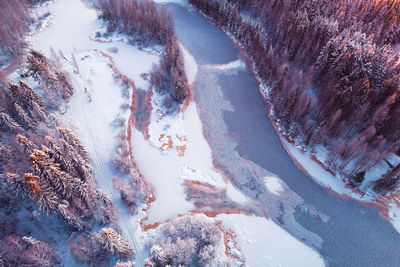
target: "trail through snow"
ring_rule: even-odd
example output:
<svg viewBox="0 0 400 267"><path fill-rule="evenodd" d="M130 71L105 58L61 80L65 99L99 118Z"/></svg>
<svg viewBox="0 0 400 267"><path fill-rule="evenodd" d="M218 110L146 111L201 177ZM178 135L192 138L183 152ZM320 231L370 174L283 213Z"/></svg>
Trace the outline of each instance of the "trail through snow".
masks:
<svg viewBox="0 0 400 267"><path fill-rule="evenodd" d="M97 52L84 52L74 54L78 59L77 64L79 73L72 75L76 84L76 92L70 103L70 107L65 116L66 120L76 127L80 137L88 152L93 162L94 172L97 183L99 187L109 194L113 202L119 206L120 223L121 229L124 235L134 247L137 262L139 266L144 266L144 260L139 246L136 240L134 225L130 220L131 216L120 202L120 198L112 185L112 177L116 175L109 163L114 150L116 130L111 126L114 119L120 111L120 106L124 100L121 96L121 88L116 85L114 79L109 60ZM75 67L66 63L66 69ZM114 93L111 96L106 93L110 91ZM70 57L68 62L73 61ZM109 107L106 109L102 108L105 106ZM70 73L75 73L71 69Z"/></svg>
<svg viewBox="0 0 400 267"><path fill-rule="evenodd" d="M116 148L116 138L117 130L110 127L118 114L123 113L120 108L123 103L129 103L130 99L123 99L121 95L121 88L113 76L113 71L110 67L111 61L103 55L111 56L118 70L134 81L136 86L145 89L150 85L140 74L150 72L152 64L158 62L159 56L155 54L144 51L120 41L105 43L95 41L91 37L102 26L97 19L97 12L87 6L81 0L58 0L53 2L49 2L47 6L38 7L36 12L41 13L49 11L51 15L51 20L48 25L35 34L29 37L32 47L42 52L47 56L51 56L51 50L60 51L64 56L66 68L69 70L78 86L75 87L76 92L70 103L70 107L64 116L76 129L93 162L95 178L99 186L110 195L114 203L119 207L120 219L120 224L123 236L134 246L137 266L144 266L144 261L141 249L142 245L137 242L135 221L124 207L117 192L113 189L112 179L115 174L109 163ZM75 57L79 70L74 70L72 55ZM130 114L124 114L125 118ZM79 71L84 72L79 75Z"/></svg>
<svg viewBox="0 0 400 267"><path fill-rule="evenodd" d="M94 140L93 136L94 136L90 128L90 124L87 118L86 113L84 106L84 96L83 98L82 93L79 89L77 93L80 100L81 106L81 114L86 126L87 136L89 137L91 146L90 147L93 156L95 168L98 174L97 178L100 176L101 180L97 179L98 184L103 188L105 188L107 193L110 195L113 202L115 203L120 199L116 195L112 185L112 181L109 179L113 176L109 168L103 168L109 164L103 160L96 148L98 146ZM132 224L128 220L127 216L124 212L120 213L120 217L123 223L121 226L123 231L128 234L129 241L133 244L135 252L136 258L140 266L144 266L144 261L141 255L139 247L132 232Z"/></svg>
<svg viewBox="0 0 400 267"><path fill-rule="evenodd" d="M113 76L110 66L111 62L105 55L112 57L115 66L119 71L133 80L138 88L148 90L149 84L140 74L150 72L152 64L158 61L159 57L156 53L140 50L122 41L98 42L93 39L94 33L103 27L98 21L96 11L89 8L79 0L57 0L40 9L51 11L51 21L38 33L30 37L33 48L44 52L46 56L51 56L51 48L64 54L64 65L73 75L76 85L76 92L64 117L74 126L93 161L95 177L98 185L108 193L119 208L122 234L135 246L137 266L144 266L143 244L138 242L138 237L142 242L145 235L137 224L137 219L130 215L122 205L120 198L112 186L112 177L116 174L109 164L115 150L117 129L112 124L118 114L126 118L130 115L120 109L121 105L131 100L121 97L121 88ZM152 119L150 126L150 139L146 141L140 132L133 128L132 142L135 148L133 152L138 165L145 178L155 186L156 199L147 213L149 217L148 223L158 222L173 218L179 214L188 212L195 207L187 200L182 184L183 180L192 180L226 189L227 197L240 204L248 203L248 199L220 175L214 168L212 161L211 150L203 135L203 126L198 113L196 104L192 101L183 114L168 118L153 106ZM278 236L285 235L286 239L291 241L291 249L309 255L313 266L323 265L319 256L310 248L299 242L273 223L263 218L252 217L243 220L241 216L222 215L219 219L231 226L225 218L235 222L232 227L238 234L248 258L252 257L253 266L261 266L265 263L285 262L285 257L297 258L296 252L285 255L274 250L270 253L274 261L262 261L262 252L253 254L248 251L259 250L263 245L266 249L269 239L257 239L257 233L252 231L256 246L243 244L243 236L255 225L263 225ZM185 61L185 68L190 85L196 81L198 67L195 59L182 44L181 48ZM242 61L238 60L224 65L212 66L218 71L235 70L244 66ZM277 193L281 191L276 181L271 188ZM241 222L245 222L249 230L240 231ZM73 55L79 68L74 71ZM257 231L265 231L260 227L256 227ZM160 145L168 149L160 149ZM159 0L158 2L172 2ZM183 3L177 0L173 2Z"/></svg>

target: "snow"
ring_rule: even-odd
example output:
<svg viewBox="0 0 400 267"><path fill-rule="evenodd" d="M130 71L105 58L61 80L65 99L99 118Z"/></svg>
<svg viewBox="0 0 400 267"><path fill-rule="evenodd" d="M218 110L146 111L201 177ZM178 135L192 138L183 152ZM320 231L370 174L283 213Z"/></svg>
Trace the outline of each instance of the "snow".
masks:
<svg viewBox="0 0 400 267"><path fill-rule="evenodd" d="M148 223L162 222L170 218L176 217L179 214L185 213L192 209L193 205L185 200L184 188L181 185L180 178L177 172L181 166L181 162L177 156L161 154L159 150L146 141L142 134L134 128L132 134L134 150L133 152L137 165L147 181L151 183L154 187L154 192L156 199L152 204L148 214L149 219Z"/></svg>
<svg viewBox="0 0 400 267"><path fill-rule="evenodd" d="M302 153L298 147L288 142L282 138L282 142L288 152L292 157L304 170L307 173L318 183L327 188L329 188L338 193L338 194L347 195L353 198L360 199L362 196L345 187L345 184L340 178L333 175L322 167L316 162L312 159L308 153ZM366 201L369 199L364 199L362 200Z"/></svg>
<svg viewBox="0 0 400 267"><path fill-rule="evenodd" d="M186 137L185 135L182 114L180 113L174 115L170 115L166 116L163 110L163 98L158 96L156 92L152 97L151 103L153 108L151 114L151 123L148 128L149 142L155 147L159 148L163 154L170 154L183 155L186 145Z"/></svg>
<svg viewBox="0 0 400 267"><path fill-rule="evenodd" d="M310 266L308 267L324 266L324 262L316 251L300 242L273 222L262 217L248 216L240 214L232 215L224 215L217 215L217 219L222 221L225 227L232 229L237 235L238 244L246 258L246 266L250 267L283 266L287 267Z"/></svg>
<svg viewBox="0 0 400 267"><path fill-rule="evenodd" d="M281 194L284 190L282 186L281 181L280 179L272 176L268 176L264 177L265 184L268 190L272 193L277 195Z"/></svg>
<svg viewBox="0 0 400 267"><path fill-rule="evenodd" d="M117 48L118 52L112 55L113 59L119 70L133 80L136 86L145 90L149 87L149 83L141 77L141 73L148 73L151 69L153 63L158 63L159 57L157 54L138 49L137 47L132 46L121 40L109 42L97 42L91 38L93 33L104 28L98 20L96 11L87 7L82 1L76 0L58 0L50 3L46 8L51 14L51 20L50 25L43 29L37 34L29 38L33 48L44 52L46 56L51 56L51 48L64 54L70 54L77 51L98 50L110 55L109 49Z"/></svg>
<svg viewBox="0 0 400 267"><path fill-rule="evenodd" d="M328 188L341 195L346 196L365 202L375 203L376 194L370 189L374 182L380 178L388 169L388 165L383 161L382 161L366 172L364 180L360 188L364 193L362 196L359 191L354 191L346 187L345 181L338 175L334 175L325 169L310 157L312 156L307 152L303 153L298 147L288 142L283 138L281 138L282 143L295 162L297 162L300 167L314 179L314 181L326 188ZM324 151L318 148L317 155L317 159L322 162L324 161L325 155ZM387 159L395 164L400 160L396 155L390 154Z"/></svg>
<svg viewBox="0 0 400 267"><path fill-rule="evenodd" d="M112 187L112 179L114 175L118 175L109 164L117 145L116 136L119 130L112 125L118 114L127 118L129 114L121 109L121 104L130 104L130 99L122 97L120 81L114 79L121 73L134 81L136 86L146 90L149 86L149 82L144 79L141 74L150 72L153 63L159 62L159 55L155 52L141 50L122 41L124 40L104 42L95 41L90 36L103 26L97 19L97 14L95 10L91 9L79 0L57 0L46 5L45 9L51 13L50 21L34 35L30 36L28 40L34 49L39 50L50 57L52 48L57 52L61 50L64 66L72 76L74 83L75 93L64 116L65 121L69 123L71 128L76 130L92 161L94 169L94 175L98 186L110 195L113 202L117 205L120 215L119 223L123 234L134 246L137 253L137 262L142 265L143 260L138 246L135 239L140 228L135 226L136 219L130 215L124 207L118 193ZM74 63L73 56L76 60L77 70Z"/></svg>
<svg viewBox="0 0 400 267"><path fill-rule="evenodd" d="M112 182L112 177L118 175L110 165L110 161L114 154L117 142L116 136L119 131L113 125L114 120L120 113L126 117L128 113L121 110L121 105L127 101L121 94L121 88L118 82L114 78L114 72L109 58L97 51L82 51L65 57L64 68L68 70L72 77L76 91L70 102L69 108L64 115L64 121L70 124L69 128L75 129L79 136L82 143L87 150L93 164L94 176L98 186L108 194L117 206L119 211L119 222L123 235L133 244L138 255L137 261L141 263L140 254L140 250L137 246L135 239L135 231L134 224L128 223L131 216L123 206L122 202L118 193L113 189ZM73 60L73 56L76 60L74 64Z"/></svg>
<svg viewBox="0 0 400 267"><path fill-rule="evenodd" d="M113 65L123 74L134 81L136 86L148 91L149 83L140 75L150 71L153 63L157 63L159 59L157 52L142 50L127 44L122 37L99 42L92 38L93 34L105 29L97 19L97 12L78 0L58 0L45 6L52 14L38 33L29 38L33 48L41 51L50 57L52 48L56 51L61 50L64 56L63 65L72 75L76 91L64 116L65 120L74 127L93 161L94 173L99 186L111 195L120 212L120 222L123 234L136 246L132 231L136 238L143 235L139 227L133 229L138 222L138 217L144 218L143 212L137 217L131 217L123 207L117 192L112 188L111 179L116 174L109 163L117 145L116 138L118 131L113 125L114 118L122 114L125 118L129 115L120 108L122 104L130 102L122 96L120 83L114 79ZM148 133L150 138L146 140L141 132L132 129L133 154L139 168L146 180L153 185L156 198L147 213L149 218L146 223L162 222L194 209L193 204L187 201L182 182L186 180L196 181L226 190L227 197L241 204L247 203L248 199L214 169L210 147L203 135L202 125L195 102L191 102L183 113L168 117L162 112L160 96L153 94L151 120ZM323 263L318 254L291 236L272 222L263 218L241 215L219 215L218 218L237 233L240 246L248 261L248 266L280 266L322 266ZM181 46L189 85L195 81L198 69L196 62L185 47ZM268 189L277 194L282 193L284 186L275 178L268 178L266 183ZM245 65L240 59L227 64L211 66L221 70L234 70ZM170 2L183 4L186 2L175 0L171 1L157 0L158 4ZM73 61L75 56L77 70ZM156 230L151 233L156 235Z"/></svg>
<svg viewBox="0 0 400 267"><path fill-rule="evenodd" d="M225 184L220 174L214 171L212 161L211 150L202 133L202 126L195 103L191 102L183 114L181 113L175 116L159 116L153 117L154 113L160 114L161 110L153 111L152 118L149 128L150 139L146 141L141 132L133 130L132 141L134 148L133 153L139 168L147 180L154 186L156 198L148 212L149 220L147 223L161 222L194 209L194 205L187 201L182 183L184 180L197 181L214 186L218 188L224 188ZM176 136L167 140L172 140L173 149L167 150L162 150L162 139L158 138L163 134L166 136ZM177 137L184 137L186 147L183 153L178 153L175 149L181 142ZM152 98L158 98L158 94L154 94ZM153 103L160 102L156 99Z"/></svg>
<svg viewBox="0 0 400 267"><path fill-rule="evenodd" d="M113 121L121 111L120 107L126 100L122 97L121 90L115 83L112 70L109 66L110 61L98 52L81 52L73 54L76 59L79 73L73 74L73 76L77 91L70 103L70 107L64 115L65 120L69 122L80 130L88 128L93 132L93 140L97 145L98 153L105 157L110 158L112 157L116 144L115 140L116 132L112 125ZM72 56L69 55L64 66L70 73L74 73L75 68L73 64ZM89 145L90 140L85 140L85 134L80 134L81 139Z"/></svg>
<svg viewBox="0 0 400 267"><path fill-rule="evenodd" d="M392 207L389 210L388 214L391 221L390 221L398 233L400 233L400 208L397 204L393 203Z"/></svg>
<svg viewBox="0 0 400 267"><path fill-rule="evenodd" d="M237 60L230 62L226 64L220 64L206 65L203 67L210 69L215 69L224 71L229 70L231 70L243 68L246 66L244 62L240 59L237 59Z"/></svg>
<svg viewBox="0 0 400 267"><path fill-rule="evenodd" d="M387 155L386 158L393 166L397 166L396 165L400 164L400 157L398 156L394 153L391 153Z"/></svg>
<svg viewBox="0 0 400 267"><path fill-rule="evenodd" d="M198 70L198 66L195 59L194 58L190 53L186 47L182 44L180 43L181 50L184 58L184 64L185 70L189 85L192 85L196 78L196 77Z"/></svg>
<svg viewBox="0 0 400 267"><path fill-rule="evenodd" d="M225 189L225 183L220 175L215 176L211 176L210 174L204 172L200 169L194 169L190 167L185 165L181 170L180 173L180 177L182 182L186 180L195 181L212 186L215 188L220 189Z"/></svg>
<svg viewBox="0 0 400 267"><path fill-rule="evenodd" d="M228 183L226 189L228 190L226 192L228 197L232 200L240 204L245 204L249 202L249 201L246 196L237 189L230 183Z"/></svg>
<svg viewBox="0 0 400 267"><path fill-rule="evenodd" d="M365 189L373 182L379 179L380 178L388 171L389 167L384 161L381 161L365 173L365 178L361 187L361 189Z"/></svg>

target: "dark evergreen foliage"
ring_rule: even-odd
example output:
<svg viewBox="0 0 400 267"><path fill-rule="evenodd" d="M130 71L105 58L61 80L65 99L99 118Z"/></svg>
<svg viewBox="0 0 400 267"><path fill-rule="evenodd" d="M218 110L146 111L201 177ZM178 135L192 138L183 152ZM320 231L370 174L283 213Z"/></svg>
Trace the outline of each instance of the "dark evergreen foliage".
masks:
<svg viewBox="0 0 400 267"><path fill-rule="evenodd" d="M161 56L161 63L153 68L151 75L151 81L156 90L165 96L165 105L171 113L176 110L178 105L184 102L189 95L189 89L184 68L183 56L180 50L179 45L174 32L174 25L171 12L167 12L163 5L157 6L150 0L141 1L137 0L132 1L112 0L100 0L101 18L107 23L108 33L118 32L127 35L132 43L143 46L160 45L165 46L165 50Z"/></svg>
<svg viewBox="0 0 400 267"><path fill-rule="evenodd" d="M273 114L285 135L302 143L306 147L313 149L319 144L324 145L330 152L326 163L336 171L355 178L352 174L366 171L379 162L389 153L399 151L400 123L399 93L400 73L399 53L395 49L400 41L399 15L400 9L400 1L382 1L378 0L358 1L349 0L339 1L290 0L256 1L227 0L217 1L188 0L189 2L213 19L217 25L233 34L253 60L258 74L266 85L270 87L268 96L273 108Z"/></svg>
<svg viewBox="0 0 400 267"><path fill-rule="evenodd" d="M24 35L28 29L29 23L31 20L27 4L25 0L16 0L12 1L8 0L0 0L0 55L5 54L9 56L14 60L22 58L23 54L23 50L26 46L24 39Z"/></svg>
<svg viewBox="0 0 400 267"><path fill-rule="evenodd" d="M16 84L10 83L6 86L2 86L0 92L0 121L1 137L0 155L3 160L0 169L1 185L0 189L3 196L16 201L32 201L37 204L38 208L46 213L56 215L64 221L72 230L83 230L91 227L96 221L100 223L111 221L110 204L101 202L102 195L96 189L89 158L84 148L76 135L66 128L59 128L54 118L49 111L50 101L46 101L28 84L21 80ZM23 77L30 76L37 77L45 83L52 78L52 73L61 73L54 64L46 65L49 61L39 53L32 51L29 61L29 71ZM36 68L37 64L33 63L33 59L40 63L40 67ZM46 95L47 100L53 95ZM57 77L54 83L59 84ZM59 91L65 92L64 88Z"/></svg>

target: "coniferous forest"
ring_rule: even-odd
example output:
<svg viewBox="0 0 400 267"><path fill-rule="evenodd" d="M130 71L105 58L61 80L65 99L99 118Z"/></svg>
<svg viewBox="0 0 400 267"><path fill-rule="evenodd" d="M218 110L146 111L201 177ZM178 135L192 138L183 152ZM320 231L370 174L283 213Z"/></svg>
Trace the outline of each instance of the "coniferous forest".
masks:
<svg viewBox="0 0 400 267"><path fill-rule="evenodd" d="M268 99L271 103L274 119L278 121L282 132L288 137L295 140L307 149L314 150L320 145L324 146L329 152L326 162L329 168L344 175L355 185L362 183L364 173L384 159L390 153L399 153L400 145L400 113L399 76L400 72L398 45L400 38L399 17L400 1L312 1L283 0L269 1L244 1L236 0L211 1L191 0L189 2L210 17L217 25L232 34L253 60L257 74L268 87ZM386 193L396 189L399 176L398 168L394 168L373 186L377 193Z"/></svg>
<svg viewBox="0 0 400 267"><path fill-rule="evenodd" d="M122 267L207 266L312 266L396 266L400 261L400 53L400 0L0 0L0 267L79 266Z"/></svg>

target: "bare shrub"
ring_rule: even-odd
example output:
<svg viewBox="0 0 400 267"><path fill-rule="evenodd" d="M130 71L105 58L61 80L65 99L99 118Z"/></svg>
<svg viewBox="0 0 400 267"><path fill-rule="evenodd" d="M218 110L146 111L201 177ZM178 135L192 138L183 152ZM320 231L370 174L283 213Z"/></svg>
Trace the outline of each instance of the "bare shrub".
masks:
<svg viewBox="0 0 400 267"><path fill-rule="evenodd" d="M136 194L134 188L127 182L123 180L118 178L119 177L115 177L114 176L113 181L114 188L120 191L120 194L123 201L128 207L134 207L136 203L135 196Z"/></svg>
<svg viewBox="0 0 400 267"><path fill-rule="evenodd" d="M124 129L121 129L117 136L118 140L118 146L115 154L112 160L112 164L115 169L124 174L129 174L131 167L130 157L130 153L128 145L126 139L127 139L125 127Z"/></svg>

